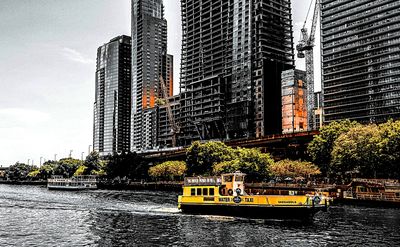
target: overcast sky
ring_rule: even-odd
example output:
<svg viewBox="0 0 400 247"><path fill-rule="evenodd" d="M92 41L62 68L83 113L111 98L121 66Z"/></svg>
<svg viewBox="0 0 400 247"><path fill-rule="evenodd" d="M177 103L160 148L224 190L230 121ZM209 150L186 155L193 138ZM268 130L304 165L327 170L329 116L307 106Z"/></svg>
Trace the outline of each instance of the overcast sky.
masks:
<svg viewBox="0 0 400 247"><path fill-rule="evenodd" d="M80 158L82 153L86 156L92 141L93 109L95 82L95 62L97 48L112 38L122 34L130 35L130 0L0 0L0 165L8 166L18 161L26 163L33 160L35 165L39 165L40 158L50 159L68 157L71 149L73 157ZM175 71L175 92L177 93L178 81L181 32L180 28L180 0L164 0L168 25L168 51L174 55ZM304 21L310 0L292 0L294 33L294 42L299 41L299 29ZM302 60L300 68L304 68Z"/></svg>

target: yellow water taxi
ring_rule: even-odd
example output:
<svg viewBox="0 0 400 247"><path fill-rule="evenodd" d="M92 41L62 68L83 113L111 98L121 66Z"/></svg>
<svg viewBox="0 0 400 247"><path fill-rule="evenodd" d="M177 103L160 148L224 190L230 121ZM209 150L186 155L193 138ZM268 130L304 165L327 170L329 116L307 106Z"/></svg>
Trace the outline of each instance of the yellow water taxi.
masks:
<svg viewBox="0 0 400 247"><path fill-rule="evenodd" d="M246 190L244 182L245 174L238 172L226 174L216 177L187 177L184 182L183 189L183 195L179 196L178 201L178 207L181 211L186 213L203 214L221 215L262 218L295 218L304 219L312 217L317 211L326 211L330 203L330 198L322 194L317 193L302 195L298 195L294 192L288 191L288 195L272 195L252 194Z"/></svg>

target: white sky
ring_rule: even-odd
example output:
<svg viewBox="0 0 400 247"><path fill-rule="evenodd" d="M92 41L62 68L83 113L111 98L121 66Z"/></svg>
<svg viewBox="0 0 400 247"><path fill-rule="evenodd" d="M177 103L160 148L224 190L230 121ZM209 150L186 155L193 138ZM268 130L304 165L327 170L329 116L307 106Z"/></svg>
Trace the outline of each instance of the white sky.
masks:
<svg viewBox="0 0 400 247"><path fill-rule="evenodd" d="M93 109L95 82L95 63L97 48L114 37L124 34L130 36L130 0L0 0L0 166L9 166L18 161L27 163L29 159L39 166L40 156L47 160L54 159L54 154L59 158L68 157L71 149L73 157L80 158L82 153L86 156L92 141ZM168 52L174 55L175 93L178 93L181 30L180 25L180 0L164 0L168 25ZM303 24L310 0L292 0L294 33L295 45L299 39L299 30ZM303 60L297 68L304 69Z"/></svg>

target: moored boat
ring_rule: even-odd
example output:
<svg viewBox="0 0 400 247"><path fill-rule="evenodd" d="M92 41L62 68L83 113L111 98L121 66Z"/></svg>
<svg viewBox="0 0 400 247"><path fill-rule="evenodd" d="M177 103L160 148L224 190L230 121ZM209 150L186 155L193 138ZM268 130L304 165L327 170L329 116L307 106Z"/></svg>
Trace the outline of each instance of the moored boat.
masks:
<svg viewBox="0 0 400 247"><path fill-rule="evenodd" d="M343 192L343 196L342 201L346 203L357 204L371 205L382 206L387 206L400 207L400 184L398 180L374 179L362 179L358 178L353 180L347 187L347 190Z"/></svg>
<svg viewBox="0 0 400 247"><path fill-rule="evenodd" d="M183 189L183 195L179 196L178 201L178 208L184 212L198 214L207 214L262 218L269 218L308 219L314 215L317 211L326 211L330 203L330 198L322 194L317 193L302 195L297 195L293 192L286 195L270 195L252 194L247 191L244 184L245 174L238 172L228 174L224 174L219 177L193 177L185 178Z"/></svg>
<svg viewBox="0 0 400 247"><path fill-rule="evenodd" d="M97 176L91 175L88 175L84 176L77 176L69 178L64 178L61 176L52 176L49 180L48 178L47 188L50 190L90 190L97 189Z"/></svg>

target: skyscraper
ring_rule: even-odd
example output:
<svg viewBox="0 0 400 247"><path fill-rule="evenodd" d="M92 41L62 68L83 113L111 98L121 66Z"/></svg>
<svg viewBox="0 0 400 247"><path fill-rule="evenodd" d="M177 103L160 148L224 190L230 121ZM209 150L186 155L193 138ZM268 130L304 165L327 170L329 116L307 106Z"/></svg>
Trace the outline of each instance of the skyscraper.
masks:
<svg viewBox="0 0 400 247"><path fill-rule="evenodd" d="M130 111L131 97L130 93L131 87L131 38L127 36L120 36L113 39L108 43L98 48L97 55L96 78L96 84L94 110L94 120L93 149L103 155L112 154L120 152L130 151Z"/></svg>
<svg viewBox="0 0 400 247"><path fill-rule="evenodd" d="M132 85L131 148L133 150L139 150L145 148L156 147L156 138L153 136L148 136L150 129L156 129L156 126L149 126L150 123L155 123L152 120L155 115L151 109L155 107L157 98L162 97L159 81L159 76L167 77L167 22L164 18L164 8L162 0L132 0Z"/></svg>
<svg viewBox="0 0 400 247"><path fill-rule="evenodd" d="M281 71L293 68L294 63L290 0L281 0L275 1L257 0L253 1L247 0L217 1L193 0L181 0L183 38L182 43L181 82L181 101L182 143L188 144L195 139L230 139L252 137L261 137L268 134L281 132Z"/></svg>
<svg viewBox="0 0 400 247"><path fill-rule="evenodd" d="M363 123L383 122L390 118L396 119L400 118L400 1L396 0L387 1L377 0L349 1L335 0L321 0L322 17L321 21L322 33L322 69L324 121L328 123L335 120L346 119L356 120Z"/></svg>

